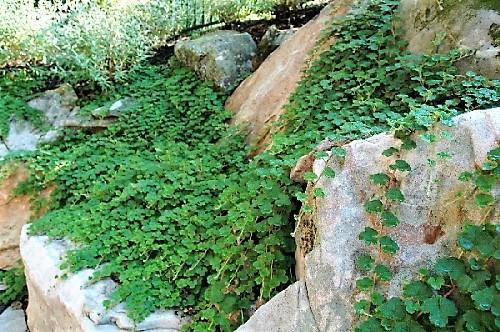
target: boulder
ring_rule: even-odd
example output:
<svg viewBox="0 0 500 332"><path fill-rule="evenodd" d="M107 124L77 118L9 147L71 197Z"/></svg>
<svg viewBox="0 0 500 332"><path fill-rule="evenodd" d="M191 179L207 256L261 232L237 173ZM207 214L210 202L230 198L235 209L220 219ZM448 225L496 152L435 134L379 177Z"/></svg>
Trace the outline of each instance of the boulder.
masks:
<svg viewBox="0 0 500 332"><path fill-rule="evenodd" d="M64 84L55 89L46 91L40 96L28 102L29 106L42 112L44 115L48 124L55 127L60 127L63 121L69 118L72 118L77 116L79 110L76 105L78 98L73 88L68 84Z"/></svg>
<svg viewBox="0 0 500 332"><path fill-rule="evenodd" d="M226 90L235 86L241 78L251 72L252 66L252 59L255 55L256 49L256 45L250 34L227 30L222 30L206 34L199 38L191 40L184 40L177 42L174 48L175 55L180 62L189 67L194 69L201 79L213 81L220 88Z"/></svg>
<svg viewBox="0 0 500 332"><path fill-rule="evenodd" d="M314 200L315 211L312 218L302 218L298 223L294 234L297 244L297 252L300 280L286 289L257 310L247 323L237 330L241 332L279 331L300 332L318 331L325 332L351 331L355 322L353 306L355 282L361 275L355 266L356 257L370 249L358 239L358 234L367 226L371 226L371 220L364 210L364 203L378 191L368 179L371 174L383 172L398 158L381 156L384 150L401 143L391 135L381 134L365 140L354 141L344 146L347 154L344 160L330 156L313 162L313 171L319 176L327 165L336 171L335 179L320 177L316 185L324 190L325 197ZM453 127L438 126L434 132L439 139L432 145L415 136L418 148L404 152L403 157L413 168L410 172L396 175L401 182L400 188L406 199L393 212L401 219L401 224L390 232L390 236L397 241L400 249L389 263L394 276L386 290L388 297L400 294L404 280L416 275L418 269L430 266L437 257L460 252L456 246L456 237L462 225L468 220L480 220L486 216L493 220L500 220L500 205L499 201L491 210L480 211L466 195L456 195L471 190L472 185L457 179L462 172L471 170L486 161L488 151L497 147L500 141L500 108L470 112L455 118ZM442 151L448 152L453 158L447 160L437 159L436 154ZM444 129L452 136L446 137L439 135ZM428 165L428 159L437 160L433 167ZM498 194L500 190L499 184L493 191Z"/></svg>
<svg viewBox="0 0 500 332"><path fill-rule="evenodd" d="M111 124L123 110L130 106L131 102L130 98L125 98L116 102L108 109L102 109L101 112L106 110L106 116L86 116L80 115L80 109L77 105L78 98L75 92L69 84L64 84L53 90L46 91L36 98L28 102L29 106L43 113L46 127L42 129L34 127L29 121L12 119L9 125L9 132L7 138L2 142L0 142L0 157L5 156L7 153L17 151L34 151L40 143L52 142L59 137L61 128L71 128L77 130L97 131L105 128Z"/></svg>
<svg viewBox="0 0 500 332"><path fill-rule="evenodd" d="M451 1L419 0L402 0L400 4L402 24L406 31L406 38L409 43L409 50L419 54L423 53L446 52L453 48L472 51L472 55L461 60L458 65L463 72L472 71L491 78L500 79L500 36L499 32L500 22L500 1L473 0ZM436 46L432 42L436 39L442 39L440 45Z"/></svg>
<svg viewBox="0 0 500 332"><path fill-rule="evenodd" d="M25 267L26 280L29 296L29 301L27 310L28 326L31 332L45 332L49 331L60 332L115 332L132 331L177 332L188 319L175 310L157 311L135 326L133 322L127 317L124 304L120 304L110 309L104 308L103 303L117 286L110 278L93 283L88 282L95 270L88 269L70 275L65 280L60 277L65 273L58 268L67 251L74 248L73 244L64 240L51 240L45 236L31 236L27 235L29 224L22 229L21 240L21 254Z"/></svg>
<svg viewBox="0 0 500 332"><path fill-rule="evenodd" d="M20 260L19 245L19 240L22 227L29 222L32 215L30 207L30 198L26 195L14 197L13 193L18 184L27 179L28 175L26 168L21 165L15 168L12 173L0 182L0 269L8 269L12 267ZM46 190L41 194L43 198L47 198L50 194L51 190Z"/></svg>
<svg viewBox="0 0 500 332"><path fill-rule="evenodd" d="M11 307L7 308L4 312L0 313L0 326L2 332L28 332L25 319L25 312L21 309L17 309L11 306Z"/></svg>
<svg viewBox="0 0 500 332"><path fill-rule="evenodd" d="M292 37L297 30L296 28L291 28L283 30L278 29L275 25L271 25L268 29L263 36L257 46L257 52L255 58L253 62L253 67L256 68L277 48L287 40Z"/></svg>
<svg viewBox="0 0 500 332"><path fill-rule="evenodd" d="M242 82L226 102L226 108L234 113L232 121L235 124L245 124L249 126L249 140L258 143L262 146L266 145L271 125L283 111L285 105L302 77L302 73L306 66L306 62L312 56L312 52L320 38L320 32L333 18L343 15L351 8L352 0L338 0L325 7L318 16L303 26L268 57L256 71L248 78Z"/></svg>

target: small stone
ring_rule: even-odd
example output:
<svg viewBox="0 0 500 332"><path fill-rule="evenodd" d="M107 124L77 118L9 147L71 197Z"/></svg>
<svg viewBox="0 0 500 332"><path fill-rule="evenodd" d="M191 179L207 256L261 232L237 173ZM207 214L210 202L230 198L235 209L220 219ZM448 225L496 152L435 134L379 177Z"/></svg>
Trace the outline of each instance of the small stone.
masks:
<svg viewBox="0 0 500 332"><path fill-rule="evenodd" d="M9 306L4 312L0 314L0 330L3 332L24 332L28 331L27 328L25 318L25 312L21 309L15 309Z"/></svg>

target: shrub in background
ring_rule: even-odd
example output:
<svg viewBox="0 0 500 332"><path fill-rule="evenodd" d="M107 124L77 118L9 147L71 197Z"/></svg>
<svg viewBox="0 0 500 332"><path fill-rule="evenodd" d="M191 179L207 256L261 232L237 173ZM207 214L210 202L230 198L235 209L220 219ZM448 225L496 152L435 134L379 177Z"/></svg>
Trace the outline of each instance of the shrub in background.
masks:
<svg viewBox="0 0 500 332"><path fill-rule="evenodd" d="M62 80L71 83L82 81L91 82L102 88L109 88L113 82L121 80L129 69L149 56L155 48L164 45L167 39L185 29L211 22L240 20L253 14L263 15L270 14L277 5L297 6L308 1L297 0L135 0L2 0L0 4L0 67L44 65L52 68Z"/></svg>

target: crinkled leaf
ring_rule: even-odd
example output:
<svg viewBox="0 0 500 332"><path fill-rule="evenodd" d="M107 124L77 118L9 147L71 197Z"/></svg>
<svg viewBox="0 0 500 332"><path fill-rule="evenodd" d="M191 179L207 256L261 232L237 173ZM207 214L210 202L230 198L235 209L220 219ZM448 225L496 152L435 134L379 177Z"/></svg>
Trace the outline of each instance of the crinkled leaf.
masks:
<svg viewBox="0 0 500 332"><path fill-rule="evenodd" d="M383 155L387 157L389 157L393 155L398 152L400 151L398 149L394 147L391 147L387 149L382 152Z"/></svg>
<svg viewBox="0 0 500 332"><path fill-rule="evenodd" d="M359 270L362 271L366 272L371 270L373 266L374 262L374 259L369 255L360 255L356 261L356 265Z"/></svg>
<svg viewBox="0 0 500 332"><path fill-rule="evenodd" d="M498 147L494 149L489 151L487 155L488 159L491 161L500 161L500 147Z"/></svg>
<svg viewBox="0 0 500 332"><path fill-rule="evenodd" d="M476 203L479 207L484 208L488 206L493 205L493 204L495 200L494 198L491 194L479 193L475 195L475 201Z"/></svg>
<svg viewBox="0 0 500 332"><path fill-rule="evenodd" d="M379 241L380 244L383 252L392 254L396 253L399 249L399 247L398 245L393 239L386 235L387 236L382 236Z"/></svg>
<svg viewBox="0 0 500 332"><path fill-rule="evenodd" d="M334 170L330 167L325 167L325 169L323 171L323 175L326 177L331 178L335 178L336 174Z"/></svg>
<svg viewBox="0 0 500 332"><path fill-rule="evenodd" d="M359 239L369 244L376 244L378 241L378 232L374 229L370 227L365 227L364 231L361 232L358 237Z"/></svg>
<svg viewBox="0 0 500 332"><path fill-rule="evenodd" d="M313 194L315 198L324 198L326 194L325 193L323 189L318 187L316 187L315 189L314 187Z"/></svg>
<svg viewBox="0 0 500 332"><path fill-rule="evenodd" d="M316 174L314 172L308 171L309 172L305 172L303 176L303 179L308 182L312 182L316 180L317 178Z"/></svg>
<svg viewBox="0 0 500 332"><path fill-rule="evenodd" d="M374 199L367 202L365 202L364 207L366 212L371 213L378 213L383 211L384 207L382 202L378 199Z"/></svg>
<svg viewBox="0 0 500 332"><path fill-rule="evenodd" d="M403 172L407 172L411 171L411 166L404 160L398 159L400 160L396 160L395 163L390 165L390 169L394 170L398 170Z"/></svg>
<svg viewBox="0 0 500 332"><path fill-rule="evenodd" d="M387 227L395 227L399 225L400 224L400 220L390 211L389 210L385 210L382 214L382 224Z"/></svg>
<svg viewBox="0 0 500 332"><path fill-rule="evenodd" d="M441 276L435 276L437 277L432 277L428 278L427 282L433 289L438 290L444 285L445 281L443 277Z"/></svg>
<svg viewBox="0 0 500 332"><path fill-rule="evenodd" d="M412 281L404 287L403 292L404 296L410 298L414 298L418 300L418 301L422 301L432 296L433 294L431 287L425 283L421 281Z"/></svg>
<svg viewBox="0 0 500 332"><path fill-rule="evenodd" d="M370 175L370 179L374 184L381 185L386 185L389 181L390 179L388 175L384 173L376 173L378 174L374 174Z"/></svg>
<svg viewBox="0 0 500 332"><path fill-rule="evenodd" d="M368 313L369 311L370 306L370 302L366 300L362 299L354 304L354 307L356 314L360 316Z"/></svg>
<svg viewBox="0 0 500 332"><path fill-rule="evenodd" d="M364 291L369 290L373 285L373 280L367 277L364 277L357 280L356 281L356 287L361 290Z"/></svg>
<svg viewBox="0 0 500 332"><path fill-rule="evenodd" d="M394 201L403 202L405 199L404 195L402 193L398 188L392 187L386 193L386 197L390 200Z"/></svg>
<svg viewBox="0 0 500 332"><path fill-rule="evenodd" d="M387 281L391 280L392 276L392 272L391 272L390 268L383 264L379 264L375 267L374 271L379 277L382 281Z"/></svg>
<svg viewBox="0 0 500 332"><path fill-rule="evenodd" d="M405 305L401 299L396 297L393 297L390 299L385 303L379 306L378 309L382 315L384 317L388 319L399 321L404 319L406 315Z"/></svg>
<svg viewBox="0 0 500 332"><path fill-rule="evenodd" d="M438 327L445 327L448 323L449 318L457 315L458 311L454 303L450 300L442 296L438 295L424 301L422 305L422 312L429 314L429 319L432 324Z"/></svg>

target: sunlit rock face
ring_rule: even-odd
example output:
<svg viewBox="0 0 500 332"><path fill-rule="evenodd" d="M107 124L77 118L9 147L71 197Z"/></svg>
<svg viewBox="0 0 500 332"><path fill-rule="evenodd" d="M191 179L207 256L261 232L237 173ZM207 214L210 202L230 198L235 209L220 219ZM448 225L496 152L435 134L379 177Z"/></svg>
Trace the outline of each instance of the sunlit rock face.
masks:
<svg viewBox="0 0 500 332"><path fill-rule="evenodd" d="M356 140L344 146L347 155L344 160L332 156L316 160L312 163L312 169L318 177L328 165L335 171L335 178L321 177L316 184L325 192L325 198L316 198L314 202L315 212L311 220L300 220L295 233L297 248L297 263L303 270L298 273L300 280L283 291L257 310L255 314L237 331L244 332L277 331L300 332L328 332L351 331L355 322L353 305L355 301L354 291L356 280L362 275L355 266L356 258L371 250L357 238L365 227L373 225L372 216L365 213L364 203L376 194L379 189L369 181L369 175L387 171L389 165L395 162L396 156L387 157L382 155L383 151L394 146L398 146L402 143L390 134L380 134L365 140ZM404 280L416 275L418 268L427 268L440 256L458 253L455 239L463 224L469 220L500 220L500 202L489 209L478 209L473 198L468 199L457 194L472 191L472 184L458 180L461 172L473 170L487 160L487 153L498 146L500 139L500 108L469 112L455 118L452 128L442 125L435 128L432 133L439 137L435 143L429 144L415 136L417 148L404 152L402 156L411 166L411 172L396 172L405 201L394 206L393 211L402 222L388 233L398 244L400 249L390 262L393 277L385 290L388 297L400 295ZM436 153L446 151L453 158L445 160L438 160L434 166L428 166L428 159L436 159ZM500 193L499 184L493 191L496 196ZM300 162L308 162L308 158L302 158ZM447 132L446 136L441 135L443 129Z"/></svg>
<svg viewBox="0 0 500 332"><path fill-rule="evenodd" d="M472 71L485 76L496 79L500 78L500 1L494 0L445 0L441 1L429 0L402 0L400 8L402 25L406 32L406 38L409 43L409 50L417 54L426 53L446 53L452 48L457 48L463 51L469 51L471 55L464 58L457 64L463 72Z"/></svg>

